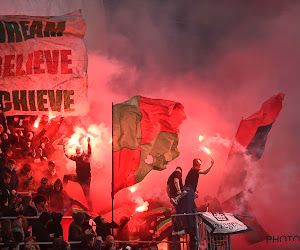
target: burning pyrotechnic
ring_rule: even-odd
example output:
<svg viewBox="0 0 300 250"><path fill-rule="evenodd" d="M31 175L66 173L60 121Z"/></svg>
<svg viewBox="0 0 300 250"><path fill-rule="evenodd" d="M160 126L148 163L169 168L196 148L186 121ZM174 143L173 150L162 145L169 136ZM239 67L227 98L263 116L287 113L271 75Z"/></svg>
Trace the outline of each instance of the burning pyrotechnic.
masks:
<svg viewBox="0 0 300 250"><path fill-rule="evenodd" d="M53 115L52 111L49 111L49 121L54 118L57 116Z"/></svg>
<svg viewBox="0 0 300 250"><path fill-rule="evenodd" d="M41 117L40 116L35 120L34 125L34 127L37 128L39 127L39 122L40 124Z"/></svg>
<svg viewBox="0 0 300 250"><path fill-rule="evenodd" d="M135 186L130 186L132 187L128 187L129 191L132 193L134 193L137 189L137 187Z"/></svg>
<svg viewBox="0 0 300 250"><path fill-rule="evenodd" d="M199 137L199 141L201 142L204 138L201 134Z"/></svg>
<svg viewBox="0 0 300 250"><path fill-rule="evenodd" d="M143 212L148 210L149 203L147 201L142 204L144 205L142 205L138 207L137 207L135 211L139 212Z"/></svg>
<svg viewBox="0 0 300 250"><path fill-rule="evenodd" d="M211 151L206 147L202 147L202 150L208 154L211 154Z"/></svg>

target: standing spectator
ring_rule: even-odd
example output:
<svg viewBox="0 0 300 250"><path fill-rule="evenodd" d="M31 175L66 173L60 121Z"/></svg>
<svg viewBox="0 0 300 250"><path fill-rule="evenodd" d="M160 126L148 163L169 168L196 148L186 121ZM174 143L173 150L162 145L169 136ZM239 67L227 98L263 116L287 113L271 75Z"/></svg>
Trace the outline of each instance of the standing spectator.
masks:
<svg viewBox="0 0 300 250"><path fill-rule="evenodd" d="M22 209L22 207L18 207L19 203L18 197L14 195L10 195L8 199L8 206L3 209L2 209L4 217L5 216L15 216L19 215L19 213Z"/></svg>
<svg viewBox="0 0 300 250"><path fill-rule="evenodd" d="M53 187L53 185L48 185L48 179L44 177L41 180L41 185L37 190L38 194L43 195L45 195L49 200Z"/></svg>
<svg viewBox="0 0 300 250"><path fill-rule="evenodd" d="M68 240L71 241L82 241L85 235L87 235L91 233L91 231L90 229L86 229L84 232L81 227L81 226L83 223L85 218L83 213L79 212L74 215L74 221L70 224L69 229L69 235Z"/></svg>
<svg viewBox="0 0 300 250"><path fill-rule="evenodd" d="M47 150L47 145L49 142L50 141L48 137L43 137L42 139L41 137L40 144L37 148L36 153L37 153L36 158L40 160L40 162L46 162L49 157L50 153L48 149Z"/></svg>
<svg viewBox="0 0 300 250"><path fill-rule="evenodd" d="M28 230L28 222L26 218L22 215L18 215L17 218L17 219L21 221L23 230L24 232L24 237L26 238L30 236L30 232Z"/></svg>
<svg viewBox="0 0 300 250"><path fill-rule="evenodd" d="M22 226L22 222L19 220L17 219L13 221L12 226L12 230L14 238L14 240L18 241L19 242L23 242L25 237L24 231Z"/></svg>
<svg viewBox="0 0 300 250"><path fill-rule="evenodd" d="M55 161L51 160L49 161L48 162L47 169L43 171L43 172L42 176L46 178L50 181L50 184L53 184L56 180L58 177L58 175L56 169Z"/></svg>
<svg viewBox="0 0 300 250"><path fill-rule="evenodd" d="M36 183L34 179L33 178L31 165L27 163L25 163L21 169L20 171L19 178L19 191L35 191L36 189Z"/></svg>
<svg viewBox="0 0 300 250"><path fill-rule="evenodd" d="M43 212L47 212L46 203L47 201L44 195L36 195L33 199L34 204L35 202L35 208L34 206L35 210L36 208L37 214L39 217Z"/></svg>
<svg viewBox="0 0 300 250"><path fill-rule="evenodd" d="M71 202L71 199L64 189L62 183L60 179L57 179L54 184L54 187L50 195L50 210L60 212L62 212L65 207L65 204Z"/></svg>
<svg viewBox="0 0 300 250"><path fill-rule="evenodd" d="M2 152L3 150L8 148L12 148L11 138L10 140L8 133L4 132L2 132L0 136L1 142L1 148Z"/></svg>
<svg viewBox="0 0 300 250"><path fill-rule="evenodd" d="M6 219L1 222L1 234L0 234L2 239L2 243L3 241L5 244L5 242L13 240L13 235L11 225L11 221Z"/></svg>
<svg viewBox="0 0 300 250"><path fill-rule="evenodd" d="M43 212L40 216L38 220L33 224L32 228L32 232L33 236L36 236L36 240L42 242L49 242L54 236L54 234L49 234L46 229L47 222L48 223L51 219L51 215L47 212Z"/></svg>
<svg viewBox="0 0 300 250"><path fill-rule="evenodd" d="M182 193L183 184L182 183L182 168L178 166L175 170L169 177L167 183L167 193L169 197L171 202L174 206L177 214L182 214L183 212L183 201L181 200L176 204L173 203L172 200ZM181 235L185 233L183 229L182 222L182 218L181 216L177 216L172 218L173 222L172 224L173 228L173 235Z"/></svg>
<svg viewBox="0 0 300 250"><path fill-rule="evenodd" d="M8 161L8 160L12 159L13 155L13 153L11 149L9 148L4 148L2 151L1 155L0 153L0 167L5 167Z"/></svg>
<svg viewBox="0 0 300 250"><path fill-rule="evenodd" d="M19 181L18 177L16 173L17 167L15 167L16 161L12 159L9 159L5 167L0 168L0 176L1 176L5 173L7 173L11 175L10 188L12 194L16 194L19 185Z"/></svg>
<svg viewBox="0 0 300 250"><path fill-rule="evenodd" d="M31 196L23 196L22 199L22 208L23 208L21 212L22 215L27 216L37 216L37 212L34 206L35 206L33 202L32 203L32 199Z"/></svg>
<svg viewBox="0 0 300 250"><path fill-rule="evenodd" d="M105 239L107 236L112 234L111 229L114 228L118 228L119 226L118 224L113 221L110 223L108 223L104 217L100 216L99 216L95 218L94 221L96 224L97 225L96 230L97 235L102 237L102 239Z"/></svg>
<svg viewBox="0 0 300 250"><path fill-rule="evenodd" d="M61 223L61 222L63 215L60 213L52 212L51 215L52 221L49 222L47 226L47 230L49 234L54 234L54 239L57 238L63 238L63 229Z"/></svg>
<svg viewBox="0 0 300 250"><path fill-rule="evenodd" d="M85 213L84 212L84 216L85 216L83 224L82 223L81 227L84 232L86 229L90 229L92 230L91 234L92 234L96 235L95 234L94 230L93 230L91 225L89 224L91 217L89 214Z"/></svg>
<svg viewBox="0 0 300 250"><path fill-rule="evenodd" d="M184 212L188 214L195 212L193 211L195 207L194 201L198 183L199 175L202 174L206 175L211 169L214 164L214 160L212 158L211 161L211 166L202 172L201 167L202 162L200 158L195 158L193 161L193 166L188 173L186 177L184 189L187 193L185 197L185 203ZM196 232L195 223L195 217L190 215L188 216L184 216L183 219L186 231L190 236L190 250L194 250L196 247L196 243L195 236Z"/></svg>
<svg viewBox="0 0 300 250"><path fill-rule="evenodd" d="M2 209L6 206L8 206L8 199L11 194L10 182L11 180L11 175L7 173L4 173L1 178L0 187L0 205Z"/></svg>

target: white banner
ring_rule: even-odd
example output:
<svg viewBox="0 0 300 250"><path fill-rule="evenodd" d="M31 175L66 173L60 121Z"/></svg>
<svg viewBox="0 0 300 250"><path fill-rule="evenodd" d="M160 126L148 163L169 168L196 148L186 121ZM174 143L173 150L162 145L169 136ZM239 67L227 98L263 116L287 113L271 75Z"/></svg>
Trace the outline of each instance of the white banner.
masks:
<svg viewBox="0 0 300 250"><path fill-rule="evenodd" d="M229 213L216 213L204 212L200 214L202 214L202 218L204 222L209 233L214 234L227 234L240 233L245 231L249 229L248 228L245 224Z"/></svg>
<svg viewBox="0 0 300 250"><path fill-rule="evenodd" d="M88 112L87 91L87 54L83 39L85 32L85 23L79 11L62 16L44 17L22 16L0 16L0 99L3 103L3 110L6 115L28 115L47 114L67 116L72 115L82 115Z"/></svg>

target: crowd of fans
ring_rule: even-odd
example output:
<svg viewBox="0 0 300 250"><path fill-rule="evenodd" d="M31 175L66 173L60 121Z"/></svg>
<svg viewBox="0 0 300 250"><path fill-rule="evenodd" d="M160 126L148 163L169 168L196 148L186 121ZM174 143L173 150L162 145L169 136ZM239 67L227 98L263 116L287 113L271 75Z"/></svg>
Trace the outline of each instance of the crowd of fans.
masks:
<svg viewBox="0 0 300 250"><path fill-rule="evenodd" d="M19 244L24 249L71 249L69 243L63 240L64 233L61 223L64 213L69 210L75 204L81 207L82 209L87 210L82 204L71 198L63 188L63 184L58 174L54 156L55 150L55 146L61 138L56 139L56 133L62 121L62 119L52 124L49 123L47 116L43 116L39 122L39 132L34 127L37 117L30 116L22 117L16 116L6 118L0 113L0 222L0 249L19 249ZM110 229L118 226L107 222L99 216L97 220L99 225L94 225L95 231L89 223L91 217L86 213L78 212L73 215L74 220L69 227L68 241L82 242L72 247L72 249L114 249L114 241ZM51 245L38 245L37 242L51 242ZM52 133L49 133L49 125L51 125Z"/></svg>
<svg viewBox="0 0 300 250"><path fill-rule="evenodd" d="M49 123L48 116L39 117L31 116L21 117L17 116L5 118L0 111L0 249L66 249L115 250L116 246L112 234L112 228L119 228L118 236L129 219L119 225L114 222L108 223L103 216L98 216L92 220L86 207L69 196L63 187L63 183L58 176L62 176L56 164L56 157L64 158L64 150L59 156L57 147L64 137L57 132L62 124L62 119L55 119ZM61 222L65 213L72 215L74 221L70 224L68 232L64 232ZM139 247L123 243L116 247L128 250L141 248ZM74 205L81 208L81 212L71 213ZM63 240L68 235L68 242ZM38 122L38 127L34 126Z"/></svg>

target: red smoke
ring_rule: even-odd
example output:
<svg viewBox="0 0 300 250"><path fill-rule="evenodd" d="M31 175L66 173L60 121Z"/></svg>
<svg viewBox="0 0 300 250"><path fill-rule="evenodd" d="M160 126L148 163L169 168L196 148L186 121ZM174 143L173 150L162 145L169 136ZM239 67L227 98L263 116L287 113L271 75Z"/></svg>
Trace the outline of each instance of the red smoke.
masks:
<svg viewBox="0 0 300 250"><path fill-rule="evenodd" d="M274 94L282 92L286 94L281 113L274 124L267 140L265 152L249 177L254 184L253 194L248 199L261 225L273 236L290 235L299 235L299 191L300 161L298 150L300 137L299 126L299 60L300 56L299 41L300 3L278 3L271 1L230 1L222 4L211 1L206 3L197 1L165 2L134 0L136 1L120 1L119 5L114 6L107 1L90 1L83 3L78 1L47 3L47 7L37 1L34 6L21 4L15 5L13 0L1 6L0 14L59 15L81 8L88 24L85 39L88 51L89 113L86 117L78 117L76 121L86 129L92 126L100 126L100 131L105 131L100 143L97 138L93 140L92 193L96 212L103 214L109 213L111 206L111 148L109 144L111 129L111 104L127 100L134 95L173 100L183 104L187 117L180 130L179 148L182 155L169 164L168 169L162 172L152 171L139 186L136 192L132 193L127 189L120 191L115 197L115 208L121 207L133 197L139 196L148 201L155 200L166 206L171 206L166 195L166 180L177 165L182 166L184 179L191 166L193 157L201 157L204 168L209 166L210 156L200 150L199 134L211 139L208 147L212 152L215 163L210 173L199 178L198 190L200 196L196 201L197 206L203 203L204 195L216 196L220 180L230 147L230 142L234 137L241 117L247 117L260 107L263 102ZM273 244L264 242L251 246L239 246L238 236L232 236L233 245L238 249L295 249L297 243ZM67 189L69 194L86 204L80 186L75 183L70 183ZM74 164L61 157L66 163L60 167L66 171L68 166Z"/></svg>

